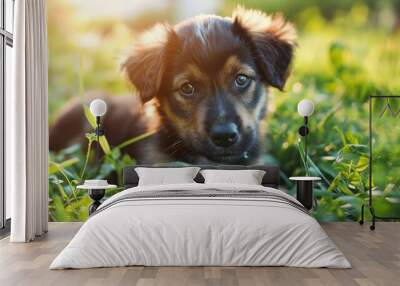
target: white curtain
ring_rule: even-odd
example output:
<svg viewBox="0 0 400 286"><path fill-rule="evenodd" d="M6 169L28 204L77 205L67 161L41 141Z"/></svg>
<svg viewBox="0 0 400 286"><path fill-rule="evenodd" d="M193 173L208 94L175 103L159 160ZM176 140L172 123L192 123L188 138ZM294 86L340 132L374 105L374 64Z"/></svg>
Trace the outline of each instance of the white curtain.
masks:
<svg viewBox="0 0 400 286"><path fill-rule="evenodd" d="M47 34L45 0L15 0L14 45L13 52L14 60L13 83L12 82L13 91L10 97L6 98L6 187L11 189L11 231L10 242L26 242L30 241L46 232L48 228L48 176L47 170L48 154L48 105L47 101L48 93L48 71Z"/></svg>

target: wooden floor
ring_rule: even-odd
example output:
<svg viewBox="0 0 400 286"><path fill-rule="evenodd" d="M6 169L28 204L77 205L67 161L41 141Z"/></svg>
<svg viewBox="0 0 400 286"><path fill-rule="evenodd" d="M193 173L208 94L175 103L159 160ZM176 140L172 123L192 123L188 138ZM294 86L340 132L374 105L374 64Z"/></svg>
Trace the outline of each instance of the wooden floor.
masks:
<svg viewBox="0 0 400 286"><path fill-rule="evenodd" d="M71 286L92 285L132 285L143 286L164 285L168 286L191 285L221 285L232 286L239 285L246 286L277 285L378 285L386 286L400 285L400 223L378 223L376 231L372 232L368 229L368 225L360 226L356 223L337 223L323 224L323 227L344 253L352 264L353 268L348 270L334 269L311 269L280 267L133 267L78 270L48 270L48 266L81 226L81 223L51 223L48 234L32 243L26 244L10 244L7 238L0 241L0 286L35 285Z"/></svg>

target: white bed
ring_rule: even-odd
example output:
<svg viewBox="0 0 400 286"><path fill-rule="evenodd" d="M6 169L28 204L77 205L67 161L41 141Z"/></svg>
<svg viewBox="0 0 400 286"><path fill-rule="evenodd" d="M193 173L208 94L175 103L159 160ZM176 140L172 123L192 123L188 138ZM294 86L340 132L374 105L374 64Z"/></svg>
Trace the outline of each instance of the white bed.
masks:
<svg viewBox="0 0 400 286"><path fill-rule="evenodd" d="M276 266L350 268L350 263L327 235L315 219L306 212L295 199L279 190L262 186L230 184L193 184L183 184L133 187L117 194L104 202L93 216L86 222L68 245L51 264L50 269L107 267L135 265L158 266Z"/></svg>

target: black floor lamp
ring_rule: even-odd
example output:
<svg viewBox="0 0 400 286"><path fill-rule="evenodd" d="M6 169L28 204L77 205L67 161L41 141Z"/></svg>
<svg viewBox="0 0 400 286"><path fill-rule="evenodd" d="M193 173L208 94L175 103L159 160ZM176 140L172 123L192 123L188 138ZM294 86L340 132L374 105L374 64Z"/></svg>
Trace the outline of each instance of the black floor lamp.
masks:
<svg viewBox="0 0 400 286"><path fill-rule="evenodd" d="M368 199L368 203L364 203L361 207L361 218L359 222L362 225L364 222L364 211L366 206L369 210L372 218L372 223L370 226L370 230L375 230L375 225L376 219L385 220L399 220L400 217L386 217L378 216L373 205L372 187L373 165L373 152L372 148L373 148L372 142L373 130L373 122L372 117L373 113L372 104L373 100L386 100L386 103L380 113L379 118L383 117L387 110L391 116L396 117L400 114L400 110L395 112L390 104L389 100L393 99L394 100L400 100L400 96L390 95L385 96L383 95L371 95L369 98L369 159L369 182Z"/></svg>

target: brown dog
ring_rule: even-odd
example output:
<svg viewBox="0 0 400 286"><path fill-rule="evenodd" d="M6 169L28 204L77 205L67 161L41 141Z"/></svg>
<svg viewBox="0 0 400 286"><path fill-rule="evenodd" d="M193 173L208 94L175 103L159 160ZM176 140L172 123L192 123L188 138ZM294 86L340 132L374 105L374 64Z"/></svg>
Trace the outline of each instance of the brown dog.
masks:
<svg viewBox="0 0 400 286"><path fill-rule="evenodd" d="M141 103L134 97L105 97L110 108L104 119L106 134L111 144L115 145L147 131L157 121L158 133L150 139L134 145L126 151L141 163L157 163L163 161L181 161L192 163L250 164L256 162L262 152L263 143L260 137L260 124L266 112L268 86L273 86L282 90L288 75L295 44L295 31L292 25L286 22L280 17L270 17L261 12L237 8L230 19L217 16L199 16L183 22L173 27L166 25L158 25L145 34L122 65L122 70L130 81L139 91ZM87 127L81 106L75 104L62 113L50 130L50 146L52 150L58 150L83 137ZM140 105L149 101L156 107L156 111L150 118L146 116Z"/></svg>

